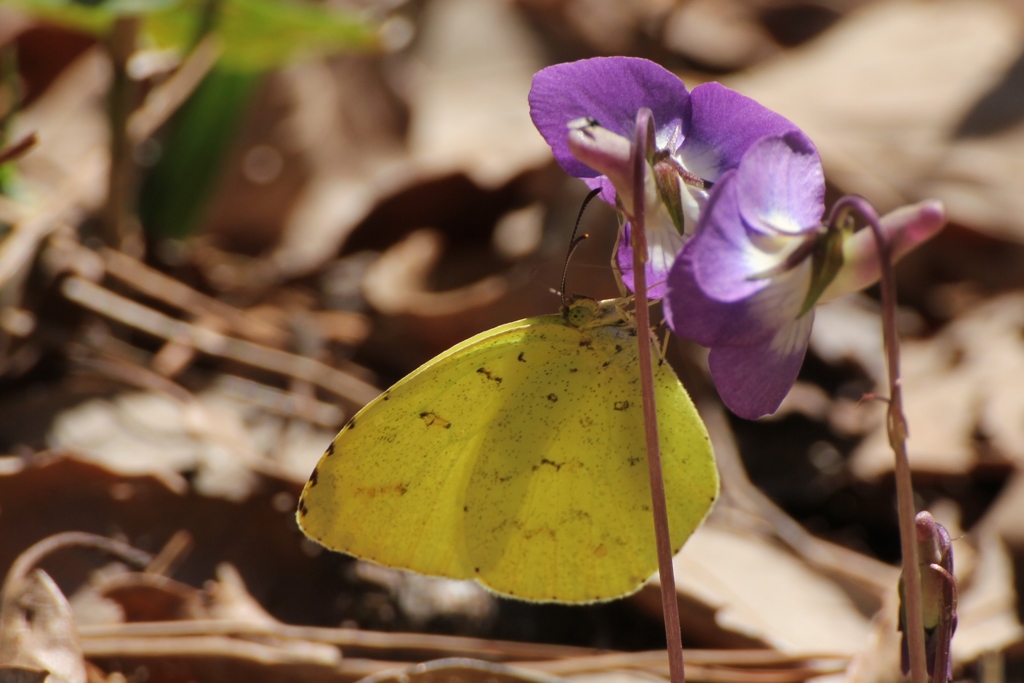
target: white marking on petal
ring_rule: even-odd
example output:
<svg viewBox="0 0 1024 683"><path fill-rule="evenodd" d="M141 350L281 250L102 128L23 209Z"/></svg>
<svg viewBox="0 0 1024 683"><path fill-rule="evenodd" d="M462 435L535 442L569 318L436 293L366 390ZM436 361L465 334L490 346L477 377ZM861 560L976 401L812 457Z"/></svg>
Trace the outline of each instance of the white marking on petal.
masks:
<svg viewBox="0 0 1024 683"><path fill-rule="evenodd" d="M669 271L684 243L685 239L677 230L665 207L659 203L659 209L656 214L649 219L646 226L646 234L648 245L648 271L652 276L651 286L665 282Z"/></svg>
<svg viewBox="0 0 1024 683"><path fill-rule="evenodd" d="M778 329L784 327L797 317L810 285L811 268L809 262L805 262L792 270L771 278L766 286L751 297L751 310L755 312L763 327ZM802 318L808 318L813 316L806 315Z"/></svg>
<svg viewBox="0 0 1024 683"><path fill-rule="evenodd" d="M684 220L684 230L689 234L693 234L695 230L701 215L707 203L708 191L690 186L680 181L682 191L681 194L681 201Z"/></svg>
<svg viewBox="0 0 1024 683"><path fill-rule="evenodd" d="M813 324L814 314L813 310L799 318L791 321L778 330L769 344L769 351L781 358L788 357L803 350L806 345Z"/></svg>

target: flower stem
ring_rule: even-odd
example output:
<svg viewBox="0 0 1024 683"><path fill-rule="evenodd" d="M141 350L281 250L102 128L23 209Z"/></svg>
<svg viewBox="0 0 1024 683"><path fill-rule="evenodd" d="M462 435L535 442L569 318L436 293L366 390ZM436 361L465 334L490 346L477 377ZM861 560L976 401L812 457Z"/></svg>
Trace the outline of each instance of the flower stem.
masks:
<svg viewBox="0 0 1024 683"><path fill-rule="evenodd" d="M647 247L644 229L645 213L645 184L648 140L652 125L652 113L648 108L638 111L633 152L633 211L630 217L638 350L644 423L659 571L671 683L685 683L685 677L680 622L672 559L672 554L659 443L650 335L650 319L645 266Z"/></svg>
<svg viewBox="0 0 1024 683"><path fill-rule="evenodd" d="M896 318L897 314L896 287L892 257L892 248L883 231L877 213L868 201L862 197L849 195L840 199L833 208L829 223L842 219L852 209L863 216L871 228L877 244L881 278L882 327L888 369L890 397L888 407L887 422L889 441L895 455L895 474L904 584L906 599L906 622L911 668L912 683L928 683L925 653L921 590L912 481L906 446L908 428L903 411L899 362L899 344Z"/></svg>

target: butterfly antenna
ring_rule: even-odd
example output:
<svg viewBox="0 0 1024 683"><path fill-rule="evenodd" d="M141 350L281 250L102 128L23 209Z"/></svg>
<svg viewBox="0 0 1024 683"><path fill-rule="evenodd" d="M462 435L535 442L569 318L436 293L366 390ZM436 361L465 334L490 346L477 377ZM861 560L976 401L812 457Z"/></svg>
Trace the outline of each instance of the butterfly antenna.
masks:
<svg viewBox="0 0 1024 683"><path fill-rule="evenodd" d="M585 233L577 237L577 234L581 220L585 210L593 198L600 194L601 188L597 188L590 191L584 199L580 208L571 237L570 243L564 265L561 286L561 294L564 306L569 304L569 297L566 291L567 272L569 263L574 252L581 242L590 236Z"/></svg>

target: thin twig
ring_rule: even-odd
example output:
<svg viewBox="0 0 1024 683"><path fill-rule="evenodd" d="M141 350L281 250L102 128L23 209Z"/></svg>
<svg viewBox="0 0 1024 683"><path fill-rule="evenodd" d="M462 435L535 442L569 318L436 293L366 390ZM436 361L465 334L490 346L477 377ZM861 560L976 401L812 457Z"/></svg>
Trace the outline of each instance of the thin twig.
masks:
<svg viewBox="0 0 1024 683"><path fill-rule="evenodd" d="M101 637L86 635L82 638L82 650L89 659L122 658L153 658L165 662L171 658L234 658L270 664L301 666L309 679L308 667L323 667L330 670L328 676L312 676L312 678L336 678L340 680L355 680L379 674L383 681L405 680L407 676L396 673L413 666L421 676L427 670L439 670L446 666L477 670L492 674L487 679L495 679L494 672L513 672L502 677L507 679L557 682L562 679L536 677L563 674L598 673L622 670L643 672L657 676L664 675L666 667L639 653L614 654L614 660L569 659L546 662L513 661L503 664L467 657L448 658L424 663L345 657L339 660L323 652L294 647L289 643L262 642L215 635L167 638ZM812 663L797 667L789 666L768 669L736 668L725 665L698 665L694 667L694 680L711 683L796 683L824 675L842 673L844 662ZM88 625L81 630L92 630Z"/></svg>
<svg viewBox="0 0 1024 683"><path fill-rule="evenodd" d="M187 344L206 354L231 360L286 376L305 380L359 405L363 405L379 395L380 391L370 384L316 360L228 336L175 319L112 292L88 280L74 276L66 279L61 290L67 298L93 311L160 338Z"/></svg>
<svg viewBox="0 0 1024 683"><path fill-rule="evenodd" d="M30 132L17 142L1 150L0 151L0 164L8 163L19 158L28 152L31 148L37 144L38 138L34 132Z"/></svg>
<svg viewBox="0 0 1024 683"><path fill-rule="evenodd" d="M152 555L121 541L87 532L72 531L60 533L44 538L22 552L11 565L5 578L1 592L3 603L0 614L9 613L9 601L14 598L17 586L26 578L31 570L45 557L55 551L66 547L79 546L95 548L136 565L143 566L152 560Z"/></svg>
<svg viewBox="0 0 1024 683"><path fill-rule="evenodd" d="M361 629L306 626L273 622L220 619L194 619L176 621L120 623L79 625L79 633L85 641L122 638L145 639L160 639L217 635L279 638L335 645L344 649L346 656L367 656L377 651L393 656L397 650L411 658L472 657L506 661L560 675L619 668L664 668L667 663L665 651L627 652L606 651L581 647L494 640L479 638L433 634L370 631ZM729 650L688 650L689 662L711 667L802 667L815 669L817 675L842 669L849 660L848 656L825 653L790 654L769 649Z"/></svg>
<svg viewBox="0 0 1024 683"><path fill-rule="evenodd" d="M136 91L135 84L128 72L128 62L135 51L140 19L133 16L124 16L116 19L107 42L113 68L113 80L110 91L109 114L110 136L110 160L107 203L104 209L103 238L107 245L120 248L132 227L134 170L133 144L128 135L127 128L128 120L134 106Z"/></svg>
<svg viewBox="0 0 1024 683"><path fill-rule="evenodd" d="M221 52L218 42L214 36L208 35L200 41L172 76L149 92L143 103L129 118L127 124L127 135L132 144L139 144L150 136L180 108L217 62Z"/></svg>
<svg viewBox="0 0 1024 683"><path fill-rule="evenodd" d="M921 590L912 479L906 445L908 431L902 403L897 312L896 286L892 260L891 245L885 236L876 211L865 198L849 194L837 201L830 216L829 225L842 220L852 210L864 217L873 233L878 247L881 281L882 326L888 368L890 396L888 406L887 422L890 445L895 455L895 475L903 570L906 600L906 622L911 668L911 680L915 683L927 683L928 679L925 653Z"/></svg>
<svg viewBox="0 0 1024 683"><path fill-rule="evenodd" d="M633 154L633 214L630 218L633 255L634 289L636 300L636 322L643 411L653 513L670 674L672 683L685 683L685 675L680 622L672 559L672 551L662 470L655 398L651 347L649 303L647 298L646 267L647 246L644 228L645 220L645 185L648 135L652 122L652 112L644 107L637 115Z"/></svg>
<svg viewBox="0 0 1024 683"><path fill-rule="evenodd" d="M82 639L82 651L88 659L111 658L117 659L151 657L163 660L174 657L193 659L198 658L234 658L256 662L266 666L293 665L318 665L333 668L339 663L337 654L306 648L298 649L281 644L256 642L221 636L204 636L168 639L96 638Z"/></svg>
<svg viewBox="0 0 1024 683"><path fill-rule="evenodd" d="M195 619L191 620L110 624L83 624L78 628L83 639L118 638L161 638L212 635L268 636L325 643L355 650L393 652L397 650L413 651L427 658L457 654L494 659L516 659L552 660L601 654L607 651L582 647L494 640L461 636L411 633L392 633L350 628L335 628L295 625L265 621L246 621L223 619Z"/></svg>
<svg viewBox="0 0 1024 683"><path fill-rule="evenodd" d="M277 345L283 344L288 336L286 332L253 315L200 292L128 255L116 250L105 248L100 250L108 273L142 293L174 306L197 317L210 316L223 319L230 329L244 337L264 344Z"/></svg>

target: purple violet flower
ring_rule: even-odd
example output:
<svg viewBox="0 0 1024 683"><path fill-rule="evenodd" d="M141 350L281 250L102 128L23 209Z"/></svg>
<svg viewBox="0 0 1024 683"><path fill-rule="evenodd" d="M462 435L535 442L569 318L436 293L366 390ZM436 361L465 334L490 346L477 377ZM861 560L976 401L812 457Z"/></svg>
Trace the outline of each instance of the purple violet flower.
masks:
<svg viewBox="0 0 1024 683"><path fill-rule="evenodd" d="M807 349L815 305L872 284L880 273L876 248L869 230L850 235L838 227L823 227L825 183L818 152L804 134L798 131L758 140L745 152L736 169L723 174L712 189L694 237L686 244L669 273L664 315L672 331L710 348L709 364L716 387L727 406L738 415L752 420L775 411L794 383ZM937 232L945 222L942 204L934 200L898 210L880 220L883 231L891 242L894 261Z"/></svg>
<svg viewBox="0 0 1024 683"><path fill-rule="evenodd" d="M745 151L760 138L798 130L791 122L752 100L716 83L702 84L690 93L678 77L655 63L640 58L612 57L590 59L548 67L535 75L529 97L533 122L551 147L558 163L571 175L584 179L591 188L601 188L603 199L626 214L614 260L624 285L632 291L633 283L628 214L632 212L632 142L637 114L642 107L651 109L655 126L654 147L645 181L646 234L650 252L646 267L650 298L664 297L669 270L686 237L692 233L708 197L708 189L727 171L736 167Z"/></svg>

